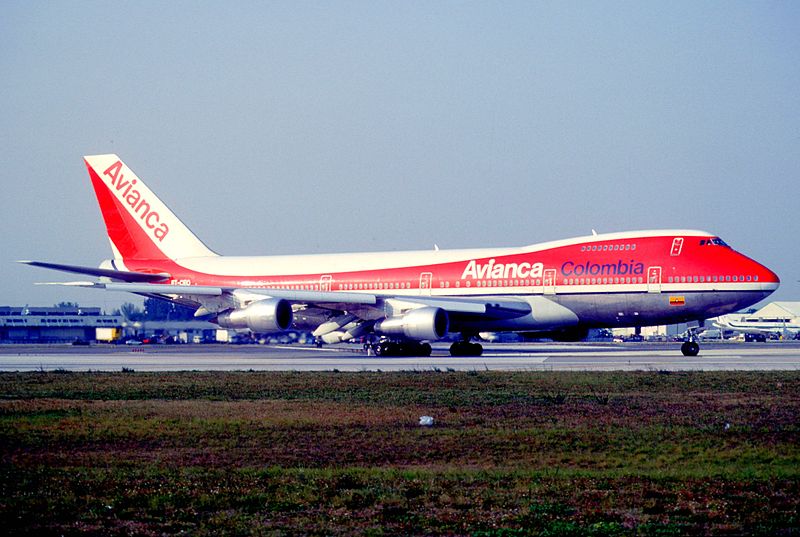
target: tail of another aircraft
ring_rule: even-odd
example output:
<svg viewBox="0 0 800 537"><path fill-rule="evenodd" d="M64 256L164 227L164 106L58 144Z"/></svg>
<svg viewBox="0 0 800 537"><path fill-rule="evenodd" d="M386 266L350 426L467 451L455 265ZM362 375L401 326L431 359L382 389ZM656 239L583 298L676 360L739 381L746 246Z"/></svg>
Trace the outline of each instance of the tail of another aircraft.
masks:
<svg viewBox="0 0 800 537"><path fill-rule="evenodd" d="M171 259L212 256L217 255L204 245L174 213L114 154L84 157L100 207L115 258L122 259Z"/></svg>

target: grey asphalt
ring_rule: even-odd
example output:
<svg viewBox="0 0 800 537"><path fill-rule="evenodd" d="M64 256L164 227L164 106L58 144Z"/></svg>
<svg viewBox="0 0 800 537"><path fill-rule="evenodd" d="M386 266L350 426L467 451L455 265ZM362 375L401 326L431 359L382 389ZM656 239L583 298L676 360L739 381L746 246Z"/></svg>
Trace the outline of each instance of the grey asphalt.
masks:
<svg viewBox="0 0 800 537"><path fill-rule="evenodd" d="M277 371L499 370L562 371L571 370L602 371L769 370L800 370L800 342L769 342L764 344L746 343L702 344L698 357L684 357L679 350L680 343L628 344L487 344L481 357L450 357L446 345L435 345L432 357L392 358L369 356L356 347L336 346L322 348L295 346L238 346L216 345L149 346L132 347L99 345L88 347L75 347L68 345L0 345L0 371L119 371L126 368L136 371L178 371L185 370L218 371L246 370Z"/></svg>

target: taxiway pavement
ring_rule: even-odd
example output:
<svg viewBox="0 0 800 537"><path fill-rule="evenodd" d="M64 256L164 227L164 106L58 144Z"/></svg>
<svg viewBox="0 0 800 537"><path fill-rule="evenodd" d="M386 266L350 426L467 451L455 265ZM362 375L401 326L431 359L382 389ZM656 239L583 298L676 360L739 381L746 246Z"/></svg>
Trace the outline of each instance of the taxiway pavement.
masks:
<svg viewBox="0 0 800 537"><path fill-rule="evenodd" d="M446 345L436 344L432 357L370 357L358 348L345 346L318 348L292 345L279 346L182 345L178 346L144 346L134 347L99 345L88 347L75 347L67 345L0 345L0 371L119 371L125 368L137 371L181 371L185 370L220 371L246 370L271 371L361 371L440 370L562 371L571 370L594 371L783 370L800 370L800 342L771 342L764 344L703 344L697 357L684 357L679 350L679 344L486 344L482 357L450 357Z"/></svg>

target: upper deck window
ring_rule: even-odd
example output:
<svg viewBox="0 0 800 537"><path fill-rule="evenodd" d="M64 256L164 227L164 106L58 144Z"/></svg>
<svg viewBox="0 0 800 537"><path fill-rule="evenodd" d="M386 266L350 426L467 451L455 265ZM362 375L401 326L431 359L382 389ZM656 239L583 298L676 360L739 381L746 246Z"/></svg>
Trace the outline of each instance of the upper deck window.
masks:
<svg viewBox="0 0 800 537"><path fill-rule="evenodd" d="M718 237L714 237L709 239L702 239L700 242L700 246L719 246L730 247L723 240Z"/></svg>

